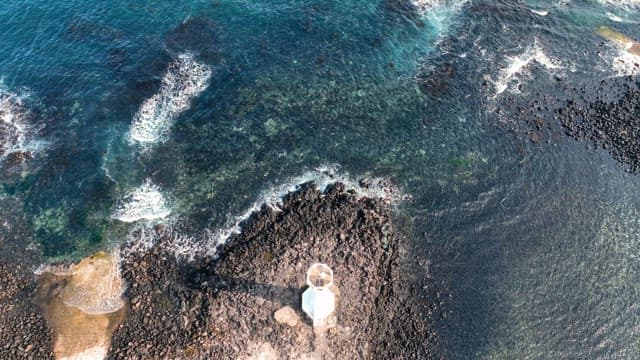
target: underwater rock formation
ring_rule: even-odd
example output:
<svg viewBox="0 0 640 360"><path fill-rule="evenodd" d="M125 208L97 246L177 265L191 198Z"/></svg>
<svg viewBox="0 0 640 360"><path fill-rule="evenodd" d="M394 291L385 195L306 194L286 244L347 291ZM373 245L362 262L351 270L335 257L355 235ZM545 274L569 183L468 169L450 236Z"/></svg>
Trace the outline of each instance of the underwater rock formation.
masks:
<svg viewBox="0 0 640 360"><path fill-rule="evenodd" d="M207 62L215 63L219 62L221 56L220 43L220 36L221 28L209 19L201 17L195 17L182 22L180 25L168 32L165 36L166 45L169 50L175 53L180 53L188 51L197 51L200 59Z"/></svg>
<svg viewBox="0 0 640 360"><path fill-rule="evenodd" d="M608 150L614 158L621 163L631 172L640 172L640 82L629 81L622 84L623 93L616 99L610 101L600 100L584 105L576 101L568 101L565 108L556 110L556 112L566 130L566 134L578 140L588 140L596 146ZM603 81L601 86L605 87L607 83Z"/></svg>

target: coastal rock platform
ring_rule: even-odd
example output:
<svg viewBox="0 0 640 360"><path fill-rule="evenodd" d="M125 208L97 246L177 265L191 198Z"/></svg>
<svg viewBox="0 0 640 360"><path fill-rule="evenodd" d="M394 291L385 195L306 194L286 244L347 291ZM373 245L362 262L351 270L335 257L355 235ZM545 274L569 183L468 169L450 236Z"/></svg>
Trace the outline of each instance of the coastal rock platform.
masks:
<svg viewBox="0 0 640 360"><path fill-rule="evenodd" d="M416 286L406 269L407 239L393 228L392 204L386 200L363 197L337 183L320 192L311 182L286 196L279 207L264 206L241 225L242 231L219 248L215 256L184 260L177 256L171 246L173 232L160 225L155 228L158 238L152 249L132 250L130 243L122 245L121 274L127 286L124 296L128 304L126 318L114 331L107 359L377 359L381 358L420 359L435 358L438 336L433 327L431 314L438 311L437 301L415 296ZM38 288L37 278L27 264L19 268L15 261L0 262L1 297L0 357L4 359L53 359L53 335L34 301ZM306 287L305 272L315 262L325 262L334 270L334 290L339 293L336 311L325 328L317 329L301 310L301 296ZM296 321L277 321L275 313L285 307Z"/></svg>
<svg viewBox="0 0 640 360"><path fill-rule="evenodd" d="M430 304L415 302L410 296L407 281L401 274L403 239L392 230L391 205L381 200L361 198L338 184L322 192L309 183L286 196L280 210L264 207L243 225L243 231L230 239L215 257L182 264L163 249L162 239L150 252L135 254L124 262L122 271L129 288L127 295L131 302L128 317L114 336L110 353L111 359L157 358L276 359L323 359L430 358L430 350L437 339L425 315ZM335 325L321 331L315 331L309 319L302 313L300 299L305 287L305 271L314 262L324 262L332 267L340 294L336 312ZM275 320L274 313L285 306L291 306L302 320L293 327Z"/></svg>

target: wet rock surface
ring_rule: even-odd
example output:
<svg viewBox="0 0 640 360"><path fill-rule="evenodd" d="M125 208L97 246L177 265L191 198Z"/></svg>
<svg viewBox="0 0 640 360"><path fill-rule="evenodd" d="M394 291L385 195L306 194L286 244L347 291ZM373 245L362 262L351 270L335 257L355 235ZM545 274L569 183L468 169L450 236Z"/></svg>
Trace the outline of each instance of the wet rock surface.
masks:
<svg viewBox="0 0 640 360"><path fill-rule="evenodd" d="M534 31L528 32L516 31L511 27L503 27L506 22L528 29L545 28L553 18L540 15L524 4L490 1L474 1L462 9L476 19L462 35L445 37L436 45L441 55L425 64L416 77L416 84L423 94L438 107L438 100L474 93L480 96L464 100L469 106L485 110L487 122L516 135L522 140L521 149L561 142L567 136L608 152L626 169L632 172L640 171L640 137L638 131L640 108L640 96L637 76L621 76L606 67L624 67L637 69L640 65L629 59L618 59L616 64L611 64L618 46L633 54L635 50L634 32L627 28L620 31L597 26L584 34L583 43L575 48L576 56L569 59L559 50L567 47L556 37ZM503 73L515 64L514 59L528 63L505 79ZM548 57L546 61L530 57L527 53L536 50ZM469 59L485 59L479 63ZM474 36L470 34L492 34ZM502 44L515 44L506 47Z"/></svg>
<svg viewBox="0 0 640 360"><path fill-rule="evenodd" d="M0 359L53 359L53 350L51 333L47 326L44 318L37 307L31 300L37 288L37 282L32 270L40 263L41 259L34 250L30 249L25 250L25 245L29 240L29 227L25 219L21 216L22 202L10 196L0 197ZM20 238L20 242L13 241Z"/></svg>
<svg viewBox="0 0 640 360"><path fill-rule="evenodd" d="M545 94L537 94L526 102L519 101L513 97L506 98L503 105L496 111L507 117L517 118L520 124L509 124L509 129L519 133L524 133L530 142L536 144L555 143L563 135L583 142L597 149L604 149L628 171L635 173L640 170L640 83L635 77L618 77L600 80L597 84L588 84L581 87L567 88L567 84L558 83L558 88L575 95L570 97Z"/></svg>
<svg viewBox="0 0 640 360"><path fill-rule="evenodd" d="M129 316L114 334L110 355L111 359L156 358L190 358L243 359L258 358L261 352L267 357L284 358L371 359L383 358L430 359L437 339L426 315L429 307L428 302L415 303L410 296L411 280L401 274L404 240L393 233L390 205L380 200L359 198L339 184L322 193L309 184L286 197L280 211L265 207L244 224L242 233L233 237L218 253L219 258L198 260L190 263L179 263L162 243L170 240L165 236L150 252L132 253L122 266L123 276L130 286L126 294L130 301ZM304 316L300 307L301 295L305 288L305 271L314 262L324 262L332 267L340 294L337 306L337 324L321 336L316 336L310 320ZM273 313L285 306L291 306L303 320L293 327L276 321Z"/></svg>
<svg viewBox="0 0 640 360"><path fill-rule="evenodd" d="M0 359L54 359L50 332L43 317L36 306L29 300L36 287L36 281L30 268L12 264L0 258L0 316Z"/></svg>
<svg viewBox="0 0 640 360"><path fill-rule="evenodd" d="M590 141L597 147L607 149L616 160L623 164L630 172L639 172L640 165L640 83L630 81L622 84L623 93L617 100L597 100L585 106L573 101L568 101L565 109L560 108L556 111L568 135L576 139ZM603 87L608 82L603 81ZM606 91L602 87L599 91Z"/></svg>

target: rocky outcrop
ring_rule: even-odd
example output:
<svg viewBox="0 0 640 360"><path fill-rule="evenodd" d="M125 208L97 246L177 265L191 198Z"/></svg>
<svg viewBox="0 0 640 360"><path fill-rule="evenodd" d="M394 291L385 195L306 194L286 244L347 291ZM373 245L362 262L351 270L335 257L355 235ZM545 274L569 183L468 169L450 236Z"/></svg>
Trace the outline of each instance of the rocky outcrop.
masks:
<svg viewBox="0 0 640 360"><path fill-rule="evenodd" d="M148 253L135 253L123 263L123 274L130 287L126 295L132 300L128 318L115 334L110 355L111 359L150 358L189 358L248 359L268 350L264 355L278 358L373 359L393 354L398 358L429 358L429 344L433 341L429 321L420 315L422 305L413 302L399 269L403 239L394 234L391 219L391 206L382 200L359 198L339 184L322 193L312 185L308 184L286 197L280 211L265 207L246 222L241 233L230 240L215 259L203 259L181 264L161 244L169 240L167 235ZM323 262L332 266L336 286L340 292L335 325L324 332L321 340L300 308L301 295L305 288L305 271L314 262ZM293 325L278 322L273 315L284 306L290 306L302 320Z"/></svg>

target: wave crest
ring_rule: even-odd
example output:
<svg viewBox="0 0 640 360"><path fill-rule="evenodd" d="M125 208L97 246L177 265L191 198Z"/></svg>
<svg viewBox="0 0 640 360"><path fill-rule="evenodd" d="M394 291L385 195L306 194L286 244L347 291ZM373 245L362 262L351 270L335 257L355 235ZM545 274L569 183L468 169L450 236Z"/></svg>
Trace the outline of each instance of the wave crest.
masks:
<svg viewBox="0 0 640 360"><path fill-rule="evenodd" d="M144 184L127 194L122 202L115 212L112 217L117 220L128 223L135 222L139 220L156 220L164 218L171 213L166 200L159 187L147 180Z"/></svg>
<svg viewBox="0 0 640 360"><path fill-rule="evenodd" d="M161 87L158 93L145 100L138 111L134 116L130 129L129 140L133 143L155 143L165 141L174 119L189 108L192 100L194 98L207 88L212 72L210 67L196 61L191 53L178 54L177 59L170 64L163 78Z"/></svg>
<svg viewBox="0 0 640 360"><path fill-rule="evenodd" d="M541 46L536 41L522 53L516 56L506 56L506 66L502 67L498 75L495 79L488 78L494 85L495 91L493 98L497 97L510 88L510 92L518 93L520 84L531 77L529 68L534 62L549 72L553 72L562 69L562 63L558 60L550 57L545 54Z"/></svg>
<svg viewBox="0 0 640 360"><path fill-rule="evenodd" d="M32 134L33 130L30 124L31 114L24 102L23 97L10 91L0 84L0 160L2 160L12 153L23 151L29 151L28 147L30 134Z"/></svg>
<svg viewBox="0 0 640 360"><path fill-rule="evenodd" d="M320 191L325 191L329 186L338 183L342 183L347 191L351 191L359 198L367 197L382 200L392 205L410 199L409 195L402 192L397 188L387 178L367 178L358 180L347 173L339 172L338 165L324 165L313 170L296 177L291 178L279 185L274 186L261 193L253 204L239 215L230 217L225 226L214 230L208 229L200 234L185 234L177 232L169 226L154 229L143 224L131 230L128 237L128 245L125 249L125 254L129 254L148 250L154 247L160 238L165 238L161 246L180 260L192 261L197 258L216 256L217 251L220 246L226 244L231 237L241 232L241 224L248 219L254 212L258 212L265 205L276 211L281 211L282 201L286 195L295 191L303 184L313 182Z"/></svg>

